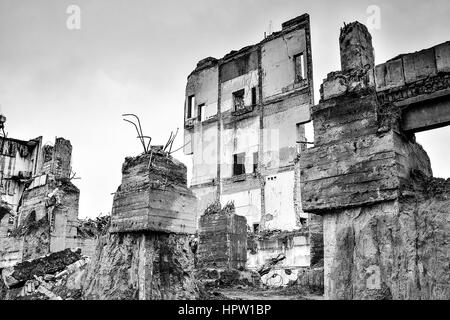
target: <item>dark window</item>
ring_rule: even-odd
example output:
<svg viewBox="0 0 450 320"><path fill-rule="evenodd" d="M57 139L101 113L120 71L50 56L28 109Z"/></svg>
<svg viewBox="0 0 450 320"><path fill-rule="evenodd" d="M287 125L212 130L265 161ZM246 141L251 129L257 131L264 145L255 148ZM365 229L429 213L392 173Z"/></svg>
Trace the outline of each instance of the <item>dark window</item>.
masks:
<svg viewBox="0 0 450 320"><path fill-rule="evenodd" d="M194 105L195 100L195 96L193 95L192 95L188 97L187 113L187 117L188 119L192 118L192 109Z"/></svg>
<svg viewBox="0 0 450 320"><path fill-rule="evenodd" d="M198 106L198 115L197 117L198 121L203 121L204 119L202 117L202 113L204 110L204 108L205 104L202 104Z"/></svg>
<svg viewBox="0 0 450 320"><path fill-rule="evenodd" d="M259 231L259 225L260 227L259 223L254 223L253 226L253 231L254 233L258 233Z"/></svg>
<svg viewBox="0 0 450 320"><path fill-rule="evenodd" d="M253 172L255 173L257 172L258 164L258 152L254 152L253 155Z"/></svg>
<svg viewBox="0 0 450 320"><path fill-rule="evenodd" d="M257 96L256 87L253 87L252 90L252 105L256 105L257 101Z"/></svg>
<svg viewBox="0 0 450 320"><path fill-rule="evenodd" d="M240 153L238 154L234 154L233 157L233 176L235 176L245 174L245 153Z"/></svg>
<svg viewBox="0 0 450 320"><path fill-rule="evenodd" d="M294 56L295 74L295 82L299 82L304 79L305 79L305 72L304 55L305 54L301 53Z"/></svg>
<svg viewBox="0 0 450 320"><path fill-rule="evenodd" d="M244 108L245 107L244 102L244 98L245 90L243 89L240 90L233 93L234 110L237 111Z"/></svg>

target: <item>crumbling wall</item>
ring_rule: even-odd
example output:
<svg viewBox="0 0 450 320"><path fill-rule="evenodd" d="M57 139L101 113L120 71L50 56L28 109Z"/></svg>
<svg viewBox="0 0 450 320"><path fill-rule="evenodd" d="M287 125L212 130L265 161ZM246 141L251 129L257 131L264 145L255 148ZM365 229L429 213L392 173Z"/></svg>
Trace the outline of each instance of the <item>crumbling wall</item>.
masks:
<svg viewBox="0 0 450 320"><path fill-rule="evenodd" d="M189 235L184 235L163 233L159 232L141 232L139 233L111 233L100 238L94 255L88 267L87 274L83 287L83 299L116 300L160 300L197 299L199 293L196 281L193 276L194 268L194 258L189 246Z"/></svg>
<svg viewBox="0 0 450 320"><path fill-rule="evenodd" d="M16 212L20 201L21 195L25 187L26 183L37 171L37 164L39 156L42 137L27 141L24 141L11 138L2 138L0 144L3 148L0 152L0 178L2 194L2 200L9 204L14 212Z"/></svg>
<svg viewBox="0 0 450 320"><path fill-rule="evenodd" d="M194 257L189 244L191 234L195 233L195 219L196 199L186 185L186 167L160 148L153 146L149 153L132 158L126 158L122 170L122 183L115 194L111 219L111 226L107 234L99 238L95 253L89 266L83 291L84 299L137 299L141 300L164 299L196 299L200 295L194 275Z"/></svg>
<svg viewBox="0 0 450 320"><path fill-rule="evenodd" d="M324 215L325 241L325 278L328 282L325 294L329 298L344 299L449 299L450 295L449 277L448 254L449 249L448 238L450 227L447 220L448 214L448 189L449 181L446 181L447 189L444 193L424 195L421 191L405 191L400 200L345 210L336 214ZM422 183L425 188L430 184L436 183L439 179L426 178Z"/></svg>
<svg viewBox="0 0 450 320"><path fill-rule="evenodd" d="M247 260L247 222L245 217L234 214L234 205L228 205L221 209L219 203L216 207L210 206L200 218L199 229L198 260L198 264L200 268L208 267L221 268L244 268Z"/></svg>
<svg viewBox="0 0 450 320"><path fill-rule="evenodd" d="M450 290L448 279L448 254L449 248L448 199L448 183L431 178L432 173L429 158L421 146L415 142L413 135L403 133L401 124L401 114L392 103L387 102L377 94L375 87L371 38L364 26L356 22L342 28L340 36L342 71L330 73L322 86L321 103L312 109L315 134L315 146L306 150L298 159L302 181L302 202L304 211L323 216L324 252L324 276L325 298L334 299L448 299Z"/></svg>
<svg viewBox="0 0 450 320"><path fill-rule="evenodd" d="M69 178L71 173L71 166L72 146L69 140L62 138L56 138L54 146L45 145L42 149L42 166L41 173L51 173L59 178Z"/></svg>
<svg viewBox="0 0 450 320"><path fill-rule="evenodd" d="M186 166L159 148L153 147L151 153L132 158L126 158L122 168L122 182L114 196L113 208L111 218L111 232L128 232L153 230L162 232L194 234L196 230L195 224L197 200L186 184Z"/></svg>

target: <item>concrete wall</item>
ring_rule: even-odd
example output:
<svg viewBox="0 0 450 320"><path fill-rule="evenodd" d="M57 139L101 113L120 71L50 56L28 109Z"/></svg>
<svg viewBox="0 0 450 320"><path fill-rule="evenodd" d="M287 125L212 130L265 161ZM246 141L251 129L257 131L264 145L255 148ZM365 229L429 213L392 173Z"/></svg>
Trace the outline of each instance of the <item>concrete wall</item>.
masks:
<svg viewBox="0 0 450 320"><path fill-rule="evenodd" d="M303 124L297 127L297 124L303 123L309 115L309 105L296 105L298 106L293 106L284 111L271 114L264 117L264 151L263 164L264 168L269 170L293 165L295 157L300 150L297 141L305 141L305 133Z"/></svg>
<svg viewBox="0 0 450 320"><path fill-rule="evenodd" d="M227 204L229 201L233 201L235 206L236 214L240 215L245 217L248 225L252 228L255 223L259 224L261 221L261 193L260 189L251 189L243 191L230 193L231 194L222 194L220 198L221 203Z"/></svg>
<svg viewBox="0 0 450 320"><path fill-rule="evenodd" d="M0 269L9 267L14 265L22 261L24 243L23 238L18 240L18 239L11 237L7 237L9 238L4 238L0 239Z"/></svg>
<svg viewBox="0 0 450 320"><path fill-rule="evenodd" d="M431 48L408 54L397 57L375 67L375 72L376 86L377 92L400 87L426 78L435 76L439 73L450 72L450 42L446 42Z"/></svg>
<svg viewBox="0 0 450 320"><path fill-rule="evenodd" d="M253 153L258 152L259 138L259 117L253 117L235 123L226 127L222 127L221 136L221 156L220 160L221 174L221 178L224 179L232 177L233 173L233 155L239 153L245 153L245 173L253 173Z"/></svg>
<svg viewBox="0 0 450 320"><path fill-rule="evenodd" d="M435 91L434 86L418 80L436 75L436 62L433 48L397 58L383 66L377 66L377 84L373 79L372 63L360 65L355 69L346 67L361 63L361 58L370 60L372 48L370 35L364 26L357 22L341 29L340 40L343 70L329 74L322 88L322 101L311 109L315 132L315 146L302 153L298 163L301 169L302 187L301 197L304 210L323 216L324 256L324 276L325 298L332 299L449 299L448 266L442 266L441 261L448 260L448 208L446 195L449 191L448 182L432 178L430 160L423 148L415 142L413 135L404 133L400 125L402 114L394 103L395 96L385 96L374 89L404 83L417 82L417 87L406 87L406 91L416 94L421 91L425 94ZM353 34L353 28L364 31ZM351 34L358 39L351 39Z"/></svg>
<svg viewBox="0 0 450 320"><path fill-rule="evenodd" d="M217 198L217 190L216 186L212 185L207 185L205 186L194 186L190 188L190 189L196 197L198 201L197 202L197 209L195 213L195 224L198 229L199 223L199 218L210 204L214 202Z"/></svg>
<svg viewBox="0 0 450 320"><path fill-rule="evenodd" d="M236 214L220 211L215 213L202 215L200 219L199 232L198 257L198 263L200 267L231 268L237 269L245 266L247 258L247 223L245 218Z"/></svg>
<svg viewBox="0 0 450 320"><path fill-rule="evenodd" d="M205 104L206 111L207 117L215 115L217 112L218 88L218 66L214 66L202 70L197 73L194 73L189 76L186 89L185 114L185 118L187 115L187 98L192 95L196 96L195 97L195 104L192 111L193 111L192 116L193 118L197 117L197 110L198 105Z"/></svg>
<svg viewBox="0 0 450 320"><path fill-rule="evenodd" d="M262 81L263 89L263 99L265 101L271 97L284 93L297 87L308 86L308 82L295 83L294 55L304 52L305 70L305 74L307 74L307 56L305 30L301 29L284 34L270 41L263 43L261 51L262 56L261 61L264 76Z"/></svg>
<svg viewBox="0 0 450 320"><path fill-rule="evenodd" d="M132 158L126 158L122 170L122 182L114 196L110 232L119 233L151 231L191 234L196 233L196 226L195 222L197 206L197 199L187 187L186 182L186 166L160 149L153 147L151 154L145 154Z"/></svg>
<svg viewBox="0 0 450 320"><path fill-rule="evenodd" d="M193 154L193 172L191 184L194 185L210 182L217 177L217 134L218 130L216 122L206 124L197 124L194 129L192 148L196 151Z"/></svg>
<svg viewBox="0 0 450 320"><path fill-rule="evenodd" d="M201 60L188 78L186 93L186 102L190 95L195 94L196 104L212 100L215 95L219 111L218 115L201 123L197 120L185 119L185 143L190 144L184 148L185 154L193 154L193 176L191 184L195 193L200 197L199 213L203 212L208 202L218 194L222 204L232 200L236 207L236 214L245 216L250 227L257 223L263 230L268 216L272 218L267 224L268 228L292 230L299 227L299 215L308 216L302 213L300 200L294 205L294 188L298 188L299 179L295 180L294 167L294 160L301 148L296 140L304 140L304 123L310 121L310 106L312 102L312 63L309 28L309 15L303 15L282 24L282 31L269 35L258 44L230 52L220 59L208 58ZM233 176L233 155L245 152L245 175ZM303 79L296 78L294 56L303 53ZM244 108L235 111L233 93L244 89ZM256 94L256 101L252 101L252 88ZM254 163L255 152L258 163ZM217 81L212 79L217 76Z"/></svg>
<svg viewBox="0 0 450 320"><path fill-rule="evenodd" d="M287 171L267 176L264 188L265 192L266 206L266 218L264 222L264 229L272 229L291 230L296 227L296 216L293 203L294 201L294 171Z"/></svg>
<svg viewBox="0 0 450 320"><path fill-rule="evenodd" d="M251 70L250 72L221 83L221 112L225 112L234 110L233 99L233 93L239 90L244 89L244 102L245 106L251 106L252 100L252 87L258 87L258 70Z"/></svg>

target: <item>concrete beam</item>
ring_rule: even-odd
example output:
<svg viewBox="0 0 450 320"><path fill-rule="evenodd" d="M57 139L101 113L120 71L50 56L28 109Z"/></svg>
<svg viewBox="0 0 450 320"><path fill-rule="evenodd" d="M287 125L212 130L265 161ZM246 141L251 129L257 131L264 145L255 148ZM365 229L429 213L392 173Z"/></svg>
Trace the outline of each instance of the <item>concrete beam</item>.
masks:
<svg viewBox="0 0 450 320"><path fill-rule="evenodd" d="M429 130L450 125L450 95L448 95L416 102L407 106L402 112L402 127L404 131L412 133Z"/></svg>

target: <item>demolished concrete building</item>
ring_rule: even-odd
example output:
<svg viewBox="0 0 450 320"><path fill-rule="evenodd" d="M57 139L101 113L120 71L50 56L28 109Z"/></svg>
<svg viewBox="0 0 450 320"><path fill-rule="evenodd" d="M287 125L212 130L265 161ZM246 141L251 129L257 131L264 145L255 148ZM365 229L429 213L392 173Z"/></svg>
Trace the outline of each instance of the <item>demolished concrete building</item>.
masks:
<svg viewBox="0 0 450 320"><path fill-rule="evenodd" d="M298 231L309 216L301 209L301 202L294 199L295 190L299 190L299 176L295 175L294 160L299 152L306 148L304 123L310 121L310 107L313 103L312 59L309 16L304 14L282 24L282 30L269 35L259 43L231 52L220 59L210 57L200 61L194 71L188 77L184 113L185 141L184 154L192 156L193 172L190 187L199 200L198 213L202 213L208 205L217 200L223 203L234 201L236 213L245 217L251 234L266 230L284 230L293 232L285 235L289 241L280 241L275 234L271 239L257 238L258 254L249 253L247 267L257 268L280 251L284 251L289 258L282 262L285 268L299 268L310 264L310 251L308 230ZM290 278L295 280L295 271ZM286 279L286 274L281 272Z"/></svg>
<svg viewBox="0 0 450 320"><path fill-rule="evenodd" d="M450 41L419 52L399 56L375 67L371 35L363 24L356 22L344 26L339 37L342 70L330 73L321 86L321 102L312 108L315 145L299 155L296 166L301 178L301 198L303 210L323 216L324 252L324 282L326 299L450 299L449 264L449 180L433 178L429 158L421 146L415 142L414 133L450 124Z"/></svg>
<svg viewBox="0 0 450 320"><path fill-rule="evenodd" d="M136 157L126 158L122 168L122 182L114 196L111 218L111 226L108 233L100 238L88 269L82 295L86 299L112 299L143 300L166 299L198 299L199 291L194 274L194 256L189 244L191 236L196 232L195 219L197 200L191 191L187 188L186 175L186 166L175 159L161 147L152 146L149 152Z"/></svg>
<svg viewBox="0 0 450 320"><path fill-rule="evenodd" d="M42 137L27 141L9 138L1 137L1 147L0 170L2 186L2 208L9 213L0 216L0 268L8 267L25 260L34 259L52 252L56 252L69 248L81 248L84 254L91 254L94 247L94 237L80 237L77 230L80 225L78 218L79 197L80 193L78 188L71 182L71 161L72 147L70 141L57 137L54 145L42 144Z"/></svg>

